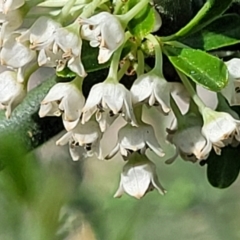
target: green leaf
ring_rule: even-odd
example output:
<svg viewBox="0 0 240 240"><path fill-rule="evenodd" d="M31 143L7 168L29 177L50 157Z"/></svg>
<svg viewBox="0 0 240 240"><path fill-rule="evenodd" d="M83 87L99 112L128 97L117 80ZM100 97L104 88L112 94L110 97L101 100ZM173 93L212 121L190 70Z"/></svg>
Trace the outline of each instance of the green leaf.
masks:
<svg viewBox="0 0 240 240"><path fill-rule="evenodd" d="M192 47L202 49L207 51L216 49L227 46L233 45L240 42L240 16L236 14L229 14L219 18L213 22L205 28L198 32L192 35L191 35L185 39L183 39L183 43L188 45Z"/></svg>
<svg viewBox="0 0 240 240"><path fill-rule="evenodd" d="M207 161L207 177L210 184L215 187L220 188L226 188L230 186L237 178L239 174L240 166L240 148L239 146L235 148L229 146L222 149L221 155L217 155L214 151L212 151Z"/></svg>
<svg viewBox="0 0 240 240"><path fill-rule="evenodd" d="M182 72L190 78L195 82L210 90L215 91L219 91L227 85L228 81L228 75L227 68L223 61L209 54L202 51L189 48L178 48L169 46L165 46L164 51L175 68Z"/></svg>
<svg viewBox="0 0 240 240"><path fill-rule="evenodd" d="M85 41L83 41L81 57L82 62L87 73L88 72L92 72L103 69L107 68L110 64L110 62L109 61L103 64L99 64L97 59L98 57L99 48L94 48L89 45L89 42Z"/></svg>
<svg viewBox="0 0 240 240"><path fill-rule="evenodd" d="M175 39L181 37L189 35L200 30L209 24L217 18L228 9L232 2L232 0L220 0L222 1L216 0L207 0L203 7L200 10L196 15L187 25L182 28L176 33L170 36L163 38L163 40L167 41Z"/></svg>
<svg viewBox="0 0 240 240"><path fill-rule="evenodd" d="M140 12L129 22L128 27L130 32L135 36L141 39L145 37L147 35L153 30L155 22L155 16L153 8L149 5L148 5ZM131 8L139 2L139 0L130 0L129 3L129 9Z"/></svg>

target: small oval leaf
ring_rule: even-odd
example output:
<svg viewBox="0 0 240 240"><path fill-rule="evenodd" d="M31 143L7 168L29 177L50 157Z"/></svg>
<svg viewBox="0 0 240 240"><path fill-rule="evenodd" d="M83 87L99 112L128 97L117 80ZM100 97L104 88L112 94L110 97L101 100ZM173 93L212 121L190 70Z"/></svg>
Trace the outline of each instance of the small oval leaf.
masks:
<svg viewBox="0 0 240 240"><path fill-rule="evenodd" d="M195 82L212 91L216 92L221 90L227 85L228 81L228 73L227 68L223 61L209 54L202 51L189 48L178 48L170 46L164 46L164 51L167 55L172 64L180 71L182 72L190 78Z"/></svg>
<svg viewBox="0 0 240 240"><path fill-rule="evenodd" d="M237 178L239 174L240 166L240 148L239 146L235 148L229 146L222 149L221 155L215 155L217 154L213 151L212 151L207 161L207 177L210 184L215 187L220 188L226 188L230 186Z"/></svg>

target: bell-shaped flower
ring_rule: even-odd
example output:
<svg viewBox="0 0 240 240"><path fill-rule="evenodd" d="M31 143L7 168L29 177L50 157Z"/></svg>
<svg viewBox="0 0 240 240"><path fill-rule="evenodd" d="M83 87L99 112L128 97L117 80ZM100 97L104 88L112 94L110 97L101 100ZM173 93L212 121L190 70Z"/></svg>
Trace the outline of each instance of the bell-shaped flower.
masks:
<svg viewBox="0 0 240 240"><path fill-rule="evenodd" d="M173 85L165 80L165 79L160 77L154 73L150 72L139 76L134 82L130 90L131 91L133 104L138 104L136 103L144 102L148 103L151 106L156 106L162 113L167 114L171 111L170 104L170 94L172 90Z"/></svg>
<svg viewBox="0 0 240 240"><path fill-rule="evenodd" d="M4 39L7 39L12 33L15 30L19 27L20 27L23 21L23 14L21 10L20 9L16 9L18 10L11 11L7 14L6 15L0 12L0 46L2 46Z"/></svg>
<svg viewBox="0 0 240 240"><path fill-rule="evenodd" d="M54 33L55 33L57 29L61 27L61 24L55 21L48 17L44 16L38 18L31 27L20 35L17 39L17 41L22 42L28 41L30 42L30 46L29 47L33 50L38 50L45 49L53 43L54 39Z"/></svg>
<svg viewBox="0 0 240 240"><path fill-rule="evenodd" d="M203 160L207 159L210 153L212 148L212 144L209 139L205 138L201 132L202 128L199 124L195 126L191 126L178 130L173 130L167 129L168 133L167 140L173 144L176 148L176 154L165 162L168 164L172 163L179 155L180 155L183 160L190 161L194 163L198 161L199 160Z"/></svg>
<svg viewBox="0 0 240 240"><path fill-rule="evenodd" d="M131 97L130 93L122 84L118 83L105 81L106 82L99 83L95 85L91 88L90 92L83 110L82 122L83 124L89 120L93 114L97 113L98 117L97 119L101 119L102 112L109 111L113 115L121 114L127 122L131 122L132 125L136 125L135 117L133 111Z"/></svg>
<svg viewBox="0 0 240 240"><path fill-rule="evenodd" d="M156 167L154 163L149 160L146 156L135 152L130 157L128 161L124 166L121 176L120 184L118 189L114 196L120 198L125 192L131 196L135 197L135 198L139 199L146 195L150 191L156 189L160 194L164 195L166 192L160 183L156 171Z"/></svg>
<svg viewBox="0 0 240 240"><path fill-rule="evenodd" d="M26 0L1 0L0 3L0 12L5 13L3 14L8 14L9 11L12 11L17 9L24 5L25 1Z"/></svg>
<svg viewBox="0 0 240 240"><path fill-rule="evenodd" d="M56 144L61 146L66 144L69 143L69 148L70 154L73 160L75 161L80 159L84 156L79 155L78 151L77 151L79 147L84 147L87 157L91 157L95 154L99 159L102 159L102 151L100 146L100 142L102 135L97 122L95 121L89 121L89 122L84 125L83 125L79 122L77 126L75 128L68 132L56 142Z"/></svg>
<svg viewBox="0 0 240 240"><path fill-rule="evenodd" d="M27 93L26 89L25 89L23 84L17 82L17 73L12 71L5 71L1 73L0 74L0 109L6 110L5 114L7 118L9 118L13 109L19 104L20 104L26 95Z"/></svg>
<svg viewBox="0 0 240 240"><path fill-rule="evenodd" d="M120 22L117 17L107 12L101 12L93 16L88 19L81 18L79 21L82 26L81 31L81 37L86 40L90 41L90 45L93 47L99 47L98 61L100 64L108 61L113 53L115 51L121 46L124 41L125 37L125 32Z"/></svg>
<svg viewBox="0 0 240 240"><path fill-rule="evenodd" d="M71 82L63 83L58 83L52 87L44 99L42 100L39 112L39 117L52 116L58 116L62 115L64 125L67 131L71 130L78 124L82 111L85 101L84 97L81 90L82 79L78 78L74 78L76 79Z"/></svg>
<svg viewBox="0 0 240 240"><path fill-rule="evenodd" d="M204 120L204 124L202 128L202 134L211 142L216 153L219 154L221 153L221 148L230 144L235 140L239 142L240 140L240 121L232 117L229 113L223 112L218 112L211 109L207 107L205 107L202 112L203 120Z"/></svg>
<svg viewBox="0 0 240 240"><path fill-rule="evenodd" d="M128 124L119 130L118 135L118 140L117 144L112 150L106 157L105 159L109 159L116 155L119 151L120 152L122 156L127 157L133 152L139 151L141 154L145 154L146 149L148 148L155 152L160 157L164 156L164 154L160 145L159 144L155 135L153 127L148 124L142 123L135 127Z"/></svg>
<svg viewBox="0 0 240 240"><path fill-rule="evenodd" d="M14 33L5 41L4 42L1 52L1 65L6 65L16 69L20 68L29 63L34 59L36 58L36 52L30 49L27 43L21 43L17 41L16 42L16 37L20 35L15 33Z"/></svg>
<svg viewBox="0 0 240 240"><path fill-rule="evenodd" d="M54 34L55 43L53 44L57 45L53 48L53 53L55 53L55 49L61 49L63 52L62 56L62 60L66 62L69 69L77 74L82 77L86 76L86 71L85 73L84 67L81 61L81 57L82 41L79 35L79 27L78 25L74 23L74 24L68 26L64 28L58 28ZM56 70L58 71L62 71L65 66L62 63L61 58L57 63Z"/></svg>
<svg viewBox="0 0 240 240"><path fill-rule="evenodd" d="M223 89L220 91L227 100L230 105L231 106L236 105L240 105L240 59L238 58L233 58L225 63L228 69L229 76L228 77L228 82L227 86Z"/></svg>

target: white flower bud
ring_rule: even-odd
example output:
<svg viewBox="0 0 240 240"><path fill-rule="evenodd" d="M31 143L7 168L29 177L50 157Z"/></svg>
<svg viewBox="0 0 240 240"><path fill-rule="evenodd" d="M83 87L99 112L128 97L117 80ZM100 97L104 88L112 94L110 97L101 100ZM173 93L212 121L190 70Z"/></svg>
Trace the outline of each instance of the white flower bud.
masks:
<svg viewBox="0 0 240 240"><path fill-rule="evenodd" d="M1 73L0 74L0 109L6 110L5 114L7 118L9 118L13 109L19 104L20 104L26 95L27 93L25 88L24 90L24 85L18 82L17 81L17 73L12 71L5 71Z"/></svg>
<svg viewBox="0 0 240 240"><path fill-rule="evenodd" d="M130 91L131 91L133 102L135 104L141 102L146 102L151 106L157 106L159 110L165 114L168 114L170 111L170 95L172 88L172 84L168 82L163 78L160 77L153 73L148 73L140 76L136 79L132 86Z"/></svg>
<svg viewBox="0 0 240 240"><path fill-rule="evenodd" d="M136 152L131 155L129 161L124 165L121 177L120 184L118 189L114 196L118 198L122 196L124 192L138 199L142 198L146 194L153 189L157 189L160 194L164 195L166 192L160 183L157 176L155 164L149 160L145 155L141 155Z"/></svg>
<svg viewBox="0 0 240 240"><path fill-rule="evenodd" d="M85 99L81 91L76 85L74 81L73 82L63 83L58 83L51 88L46 97L42 100L41 105L39 112L39 117L52 116L58 116L62 115L63 121L65 127L68 131L74 128L78 124L82 111L85 101Z"/></svg>
<svg viewBox="0 0 240 240"><path fill-rule="evenodd" d="M240 121L235 119L229 114L225 112L218 112L206 107L205 107L202 113L203 118L204 120L204 124L202 128L202 133L206 138L210 140L213 145L213 147L217 154L221 154L221 148L230 144L235 140L240 141Z"/></svg>
<svg viewBox="0 0 240 240"><path fill-rule="evenodd" d="M121 155L127 157L129 156L131 151L139 151L142 153L140 154L145 154L146 149L148 148L155 152L160 157L164 156L163 150L161 148L156 138L153 127L150 125L144 123L140 123L138 127L135 127L128 124L119 130L118 135L118 142L116 146L114 148L106 157L106 159L109 159L116 155L119 150L121 154Z"/></svg>
<svg viewBox="0 0 240 240"><path fill-rule="evenodd" d="M103 112L110 110L112 115L120 114L124 117L126 121L131 122L132 125L137 125L133 111L130 92L121 84L117 83L106 82L102 82L97 84L92 87L83 110L82 122L83 124L89 120L94 113L98 114L97 120L102 119L99 115Z"/></svg>
<svg viewBox="0 0 240 240"><path fill-rule="evenodd" d="M113 53L115 51L123 44L125 37L125 33L123 28L120 22L117 17L107 12L102 12L93 16L88 19L80 19L80 24L83 25L81 29L81 37L86 40L90 41L90 45L93 47L99 47L98 61L100 64L108 61Z"/></svg>
<svg viewBox="0 0 240 240"><path fill-rule="evenodd" d="M100 142L102 135L102 134L96 121L90 121L89 122L83 125L80 122L75 128L68 132L56 142L56 144L61 146L66 144L69 143L69 148L70 154L73 160L75 161L81 159L82 155L78 154L77 149L80 147L84 147L88 157L93 156L94 154L100 159L102 159L102 151L100 146Z"/></svg>

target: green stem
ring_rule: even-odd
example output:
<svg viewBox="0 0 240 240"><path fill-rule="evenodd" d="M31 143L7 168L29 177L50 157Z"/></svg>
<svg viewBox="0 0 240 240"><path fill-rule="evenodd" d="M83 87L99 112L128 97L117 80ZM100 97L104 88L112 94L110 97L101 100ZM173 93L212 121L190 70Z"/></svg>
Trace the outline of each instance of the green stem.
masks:
<svg viewBox="0 0 240 240"><path fill-rule="evenodd" d="M77 75L71 82L72 83L76 85L81 92L82 90L82 86L84 78Z"/></svg>
<svg viewBox="0 0 240 240"><path fill-rule="evenodd" d="M34 63L32 66L28 67L26 71L24 73L24 77L23 75L24 79L24 84L23 82L24 86L24 87L26 90L28 82L30 77L39 67L38 63Z"/></svg>
<svg viewBox="0 0 240 240"><path fill-rule="evenodd" d="M118 79L118 68L121 55L123 47L124 46L126 41L128 40L131 35L129 32L126 32L125 35L125 40L123 44L114 52L110 66L108 75L106 81L115 82L119 82Z"/></svg>
<svg viewBox="0 0 240 240"><path fill-rule="evenodd" d="M123 65L119 71L118 70L117 78L119 82L124 75L128 69L130 65L130 61L129 60L125 60L124 64Z"/></svg>
<svg viewBox="0 0 240 240"><path fill-rule="evenodd" d="M69 0L63 7L59 15L58 14L58 18L57 18L59 22L64 23L68 17L70 11L74 5L76 1L77 0Z"/></svg>
<svg viewBox="0 0 240 240"><path fill-rule="evenodd" d="M176 118L177 118L178 124L179 125L181 125L181 123L184 123L184 118L180 110L173 97L170 95L170 101L171 107L173 111Z"/></svg>
<svg viewBox="0 0 240 240"><path fill-rule="evenodd" d="M152 71L157 75L160 77L164 78L162 71L163 65L162 56L162 52L161 47L159 43L155 37L152 35L150 34L146 36L147 39L151 41L154 46L155 52L155 65Z"/></svg>
<svg viewBox="0 0 240 240"><path fill-rule="evenodd" d="M142 123L142 111L143 105L142 104L134 106L134 113L137 123L140 124Z"/></svg>
<svg viewBox="0 0 240 240"><path fill-rule="evenodd" d="M94 0L86 6L83 11L81 15L80 14L80 18L88 18L93 15L94 12L96 8L100 5L101 5L102 1L103 0ZM78 21L77 18L76 21Z"/></svg>
<svg viewBox="0 0 240 240"><path fill-rule="evenodd" d="M126 14L122 15L118 15L118 17L121 22L123 27L126 28L126 27L130 20L131 20L146 6L149 2L149 0L141 0L141 1L128 11Z"/></svg>
<svg viewBox="0 0 240 240"><path fill-rule="evenodd" d="M144 74L144 64L145 64L143 52L140 50L138 50L137 53L138 62L137 73L137 77L138 77L143 74Z"/></svg>
<svg viewBox="0 0 240 240"><path fill-rule="evenodd" d="M195 103L197 105L200 112L201 114L206 106L203 102L199 97L194 89L192 85L185 75L181 73L181 72L177 70L177 72L185 87L189 93L191 97Z"/></svg>
<svg viewBox="0 0 240 240"><path fill-rule="evenodd" d="M119 14L120 11L124 4L125 3L121 0L117 0L115 5L113 14L115 14L113 15Z"/></svg>

